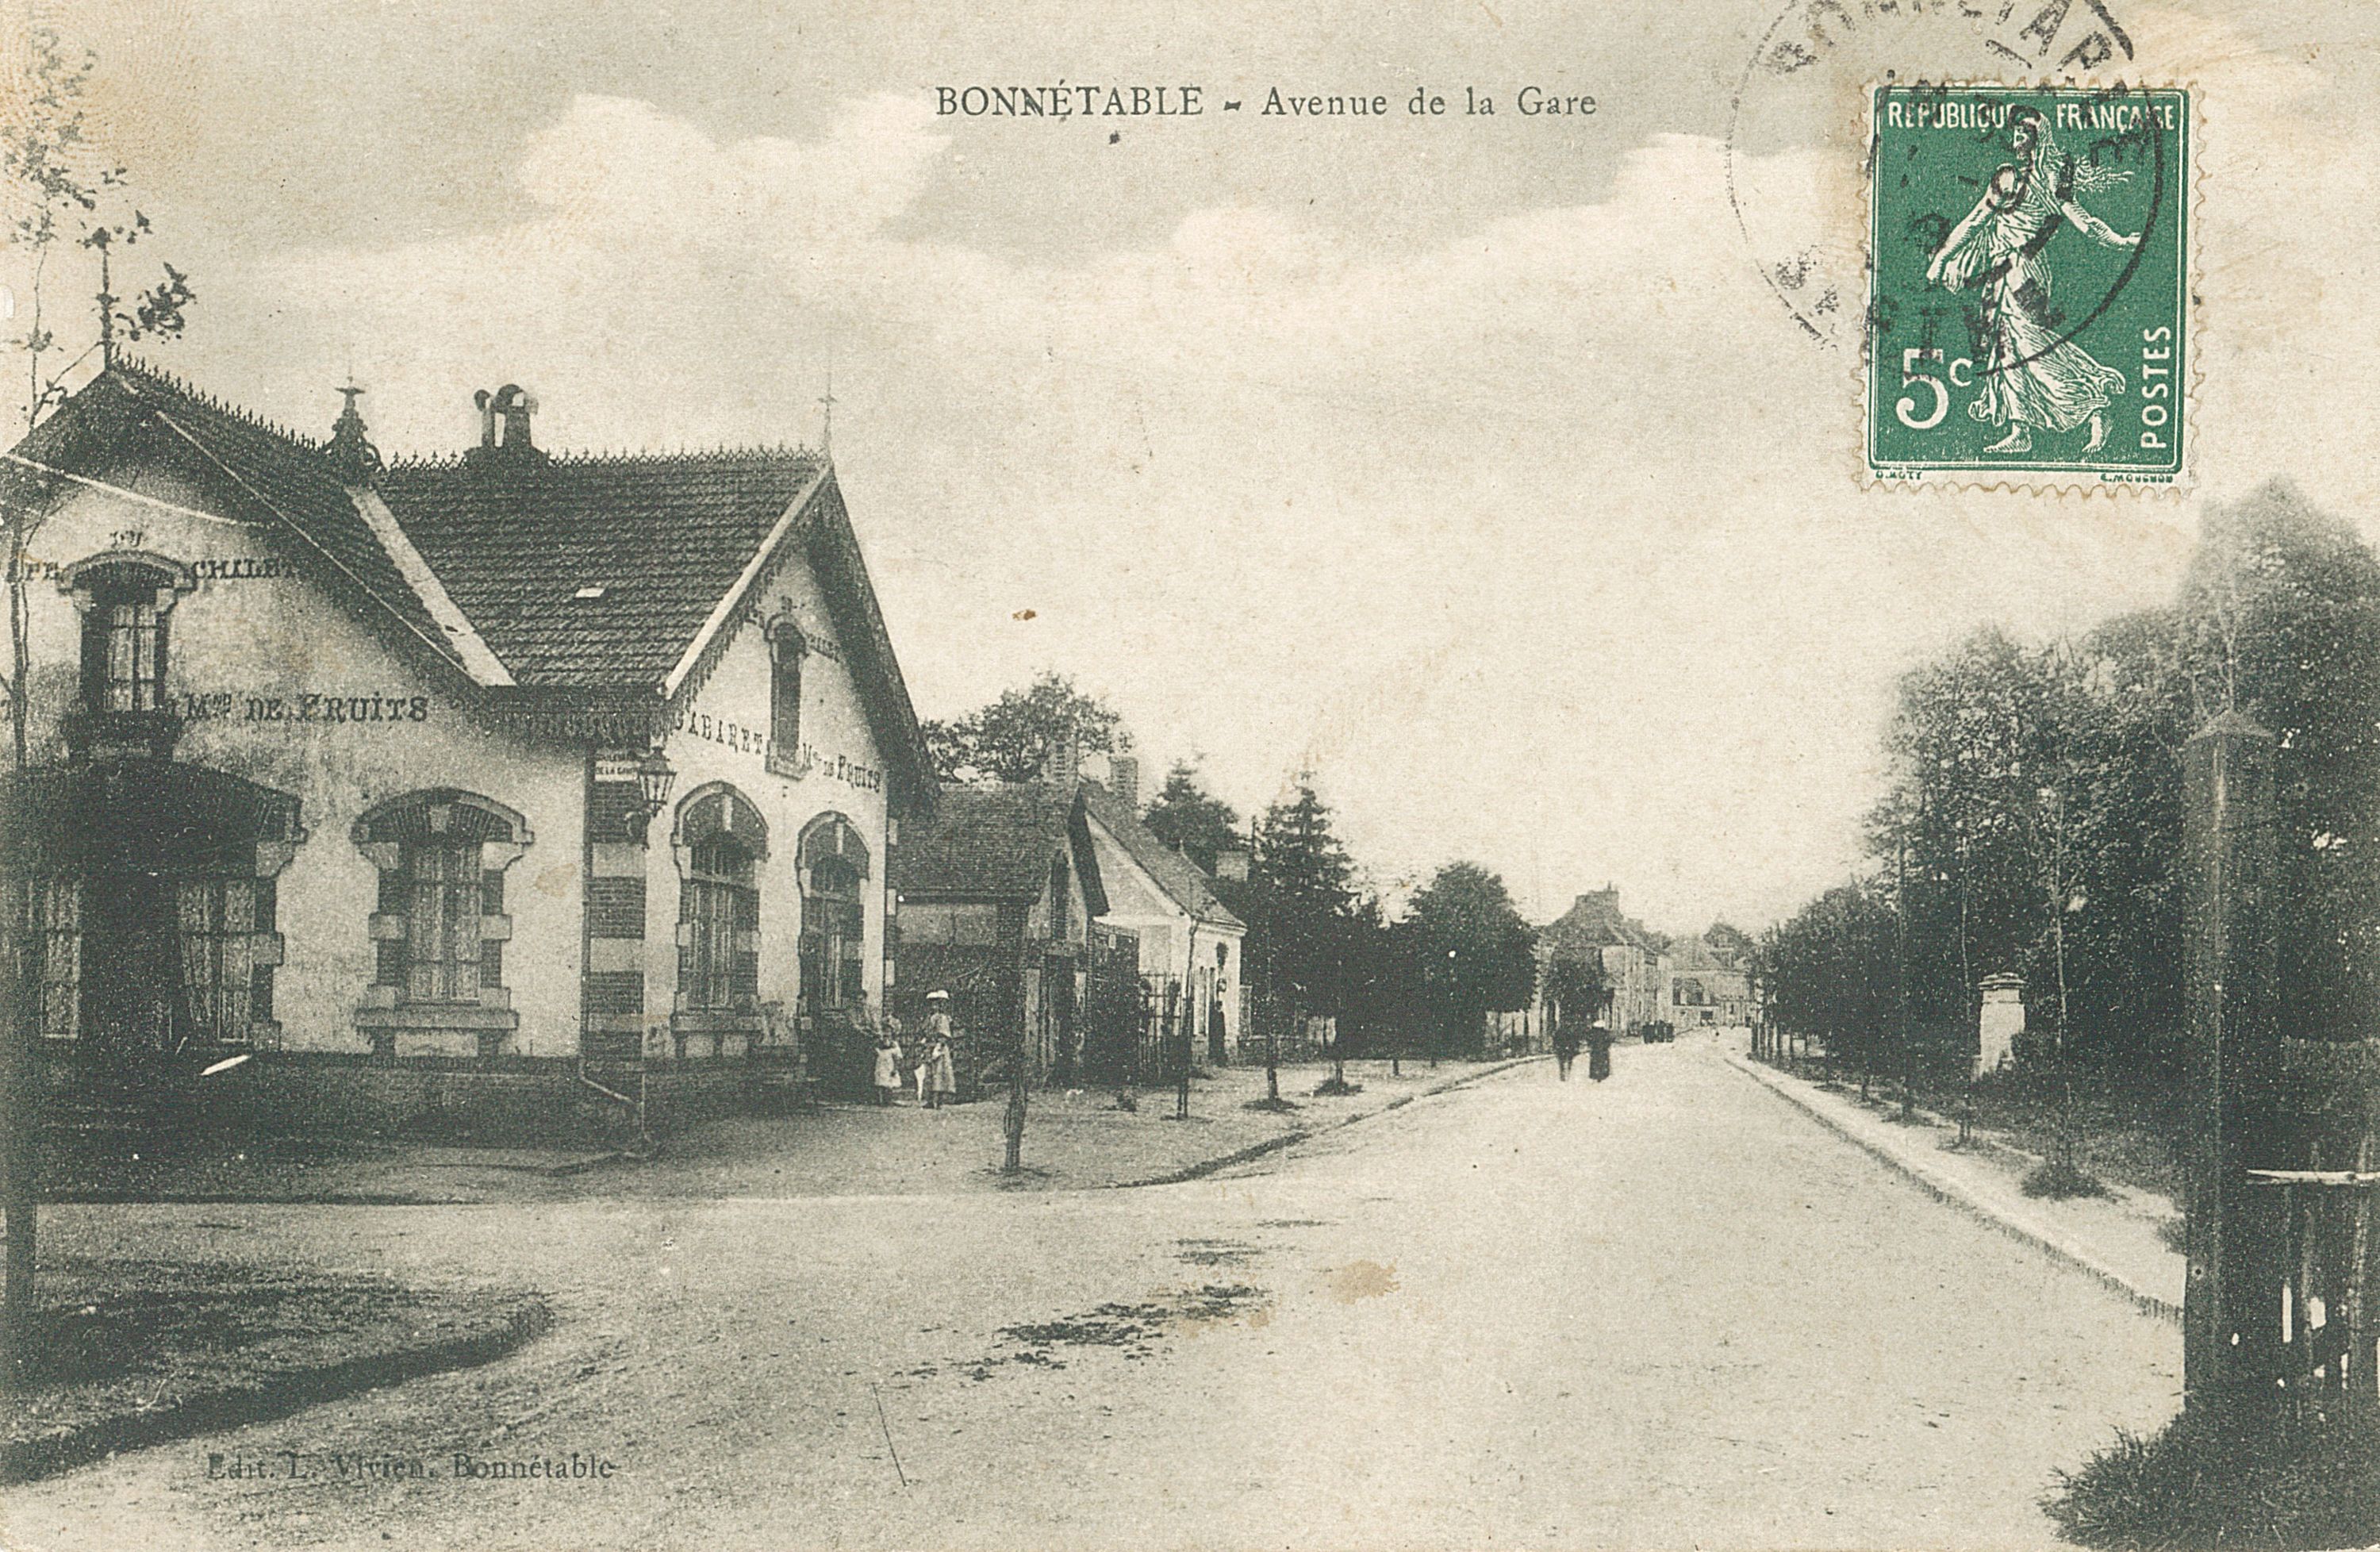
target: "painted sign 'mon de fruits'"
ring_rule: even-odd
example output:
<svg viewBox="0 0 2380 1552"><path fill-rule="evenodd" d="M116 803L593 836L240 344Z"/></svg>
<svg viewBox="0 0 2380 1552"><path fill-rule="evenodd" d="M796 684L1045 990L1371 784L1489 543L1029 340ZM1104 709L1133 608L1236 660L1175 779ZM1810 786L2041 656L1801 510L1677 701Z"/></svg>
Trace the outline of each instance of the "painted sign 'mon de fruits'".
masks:
<svg viewBox="0 0 2380 1552"><path fill-rule="evenodd" d="M1983 474L2070 473L2107 481L2170 481L2182 470L2186 430L2191 103L2184 91L2132 88L2027 90L1922 85L1877 88L1872 102L1866 447L1870 473L1894 479Z"/></svg>

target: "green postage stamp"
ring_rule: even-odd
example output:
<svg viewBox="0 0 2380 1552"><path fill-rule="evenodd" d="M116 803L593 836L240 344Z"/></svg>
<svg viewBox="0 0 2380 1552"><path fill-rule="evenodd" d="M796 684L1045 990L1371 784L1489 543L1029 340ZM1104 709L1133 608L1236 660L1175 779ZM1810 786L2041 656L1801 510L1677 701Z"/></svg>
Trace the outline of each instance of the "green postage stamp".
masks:
<svg viewBox="0 0 2380 1552"><path fill-rule="evenodd" d="M2187 444L2190 101L2180 89L1915 85L1875 90L1870 152L1871 291L1867 327L1865 457L1870 477L1900 480L2046 475L2098 482L2171 483L2181 472Z"/></svg>

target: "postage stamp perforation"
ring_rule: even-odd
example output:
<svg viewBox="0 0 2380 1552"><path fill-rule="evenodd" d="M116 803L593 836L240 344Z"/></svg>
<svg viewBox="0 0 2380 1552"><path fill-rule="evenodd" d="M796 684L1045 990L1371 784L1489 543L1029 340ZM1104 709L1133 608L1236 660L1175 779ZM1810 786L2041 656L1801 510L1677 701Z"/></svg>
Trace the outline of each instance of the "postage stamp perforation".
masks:
<svg viewBox="0 0 2380 1552"><path fill-rule="evenodd" d="M1854 403L1862 430L1859 479L1863 487L2005 492L2072 498L2104 493L2111 500L2154 492L2176 496L2188 489L2195 462L2194 443L2204 431L2197 420L2204 374L2199 312L2202 276L2193 236L2206 201L2205 116L2203 94L2195 79L2153 79L2129 73L2114 76L1984 78L1962 74L1941 79L1870 78L1863 96L1867 123L1861 156L1865 221L1861 234L1867 308L1856 353ZM2171 347L2183 357L2157 408L2176 429L2173 456L2168 467L2128 466L2115 457L2024 457L2034 452L2018 410L2016 425L2003 443L1964 461L1878 458L1879 419L1890 408L1877 356L1887 314L1879 244L1883 208L1884 114L1888 93L1925 96L1982 93L2008 101L1997 124L2006 126L2011 115L2050 123L2034 100L2057 99L2058 124L2089 124L2086 117L2065 103L2139 99L2144 133L2158 155L2155 126L2159 103L2171 104L2176 119L2168 126L2179 164L2156 180L2180 193L2170 266L2161 265L2154 277L2169 287ZM2035 375L2056 379L2062 371L2087 382L2094 373L2119 383L2122 372L2102 367L2072 341L2098 317L2095 311L2064 334L2037 341L2034 353L2017 355L2014 370L2057 353ZM2044 272L2040 287L2019 294L2037 303L2049 297L2048 264L2034 258L2042 247L2037 240L2019 251ZM2140 261L2134 258L2096 308L2106 312L2133 280ZM1980 191L1967 223L1985 217L1996 195L1969 180ZM2122 237L2083 212L2079 217L2103 244ZM2060 199L2069 221L2048 220L2047 233L2074 230L2072 203ZM1937 424L1949 408L1947 401L1925 408L1923 424ZM2101 422L2095 413L2088 418L2093 452L2099 450ZM2095 188L2129 180L2131 172L2111 169ZM2107 394L2085 394L2080 408L2112 403ZM2056 129L2034 134L2057 153ZM2010 131L2010 156L2028 155ZM1927 273L1930 282L1944 257L1938 250ZM2071 177L2075 160L2069 151L2061 159ZM2137 254L2144 232L2132 236L2131 247ZM1988 390L1969 403L1978 406L1993 396ZM2023 197L2022 176L2010 203ZM2012 168L2004 163L1996 176L2006 177ZM2166 370L2152 364L2152 375L2164 377ZM1983 304L1980 316L1990 320L1990 305ZM1902 414L1903 425L1921 424Z"/></svg>

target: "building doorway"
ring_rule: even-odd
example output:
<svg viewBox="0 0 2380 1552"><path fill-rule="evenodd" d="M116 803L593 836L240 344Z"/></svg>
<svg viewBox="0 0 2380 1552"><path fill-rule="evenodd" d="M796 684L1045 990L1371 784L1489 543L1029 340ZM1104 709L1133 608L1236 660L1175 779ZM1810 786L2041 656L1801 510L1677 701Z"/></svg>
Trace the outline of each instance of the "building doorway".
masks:
<svg viewBox="0 0 2380 1552"><path fill-rule="evenodd" d="M224 773L164 760L129 759L31 770L0 783L0 852L9 868L7 897L30 973L41 988L39 1034L85 1060L121 1070L142 1068L176 1053L191 1056L274 1043L271 984L281 955L273 879L301 838L295 798Z"/></svg>

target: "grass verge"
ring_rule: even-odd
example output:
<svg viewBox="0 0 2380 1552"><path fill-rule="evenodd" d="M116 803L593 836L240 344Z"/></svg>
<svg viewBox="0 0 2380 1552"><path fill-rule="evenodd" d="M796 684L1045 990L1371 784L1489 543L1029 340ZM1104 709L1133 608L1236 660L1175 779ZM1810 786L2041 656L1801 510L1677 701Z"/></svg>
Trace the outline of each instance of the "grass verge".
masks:
<svg viewBox="0 0 2380 1552"><path fill-rule="evenodd" d="M2370 1417L2290 1424L2257 1430L2213 1425L2187 1414L2151 1437L2126 1434L2075 1473L2063 1473L2043 1506L2067 1538L2085 1546L2120 1552L2161 1552L2169 1548L2233 1548L2279 1552L2367 1546L2380 1541L2380 1424Z"/></svg>
<svg viewBox="0 0 2380 1552"><path fill-rule="evenodd" d="M2023 1177L2020 1186L2026 1196L2058 1200L2106 1196L2110 1194L2107 1185L2095 1176L2069 1163L2053 1159L2038 1165Z"/></svg>
<svg viewBox="0 0 2380 1552"><path fill-rule="evenodd" d="M489 1362L532 1340L550 1324L546 1305L533 1294L505 1291L416 1289L377 1277L308 1273L220 1263L164 1264L129 1259L73 1261L43 1267L35 1364L25 1389L0 1410L0 1483L30 1480L118 1452L286 1415L308 1405L437 1372Z"/></svg>

